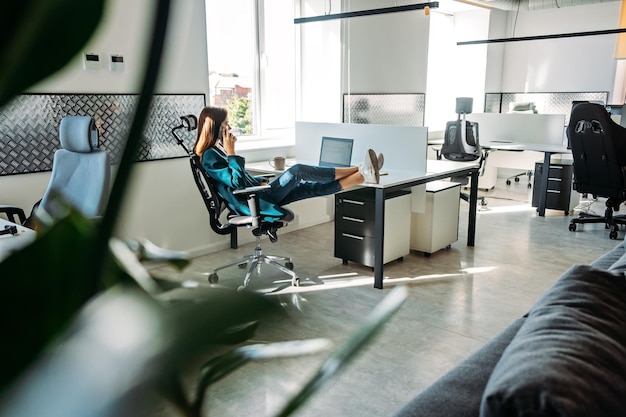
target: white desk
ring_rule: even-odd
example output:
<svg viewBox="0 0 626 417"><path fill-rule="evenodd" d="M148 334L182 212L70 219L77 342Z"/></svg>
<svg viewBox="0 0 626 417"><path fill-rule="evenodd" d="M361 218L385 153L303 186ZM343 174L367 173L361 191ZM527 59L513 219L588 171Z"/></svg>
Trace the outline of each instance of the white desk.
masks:
<svg viewBox="0 0 626 417"><path fill-rule="evenodd" d="M493 141L481 142L482 147L490 151L529 151L544 152L544 157L542 175L540 185L541 189L539 205L537 209L539 216L545 216L546 200L548 184L550 162L552 154L568 154L572 151L563 145L534 143L529 143L506 141L501 141L495 140Z"/></svg>
<svg viewBox="0 0 626 417"><path fill-rule="evenodd" d="M0 261L2 261L12 253L34 241L36 235L35 231L0 218L0 230L4 230L6 225L12 226L16 226L18 231L17 235L8 234L0 235Z"/></svg>
<svg viewBox="0 0 626 417"><path fill-rule="evenodd" d="M388 175L381 176L379 184L363 184L359 186L375 189L375 218L374 229L375 233L374 268L374 288L383 289L383 258L385 202L387 193L447 178L466 175L471 176L471 183L469 205L467 246L475 246L475 236L477 208L479 163L470 162L458 162L439 160L427 160L426 174L419 174L415 172L400 170L389 169L385 166ZM268 162L246 164L246 170L264 173L282 173L273 169Z"/></svg>

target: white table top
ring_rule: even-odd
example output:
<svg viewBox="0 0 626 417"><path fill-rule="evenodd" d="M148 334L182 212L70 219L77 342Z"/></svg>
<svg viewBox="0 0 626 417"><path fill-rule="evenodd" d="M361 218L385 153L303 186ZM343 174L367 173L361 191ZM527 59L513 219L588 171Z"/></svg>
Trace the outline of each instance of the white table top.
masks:
<svg viewBox="0 0 626 417"><path fill-rule="evenodd" d="M384 188L412 181L417 178L426 178L466 168L479 167L478 162L462 162L443 160L428 160L427 161L426 173L422 172L402 170L395 170L386 166L382 170L388 174L380 176L379 184L360 184L363 186L373 188ZM284 171L279 171L270 166L268 162L246 163L246 170L262 173L272 173L278 175ZM287 168L297 162L292 159L287 159ZM315 165L313 162L308 164Z"/></svg>
<svg viewBox="0 0 626 417"><path fill-rule="evenodd" d="M8 234L0 235L0 261L1 261L12 253L34 241L37 233L33 230L20 225L15 224L4 219L0 218L0 230L4 230L6 225L16 226L18 231L17 235Z"/></svg>

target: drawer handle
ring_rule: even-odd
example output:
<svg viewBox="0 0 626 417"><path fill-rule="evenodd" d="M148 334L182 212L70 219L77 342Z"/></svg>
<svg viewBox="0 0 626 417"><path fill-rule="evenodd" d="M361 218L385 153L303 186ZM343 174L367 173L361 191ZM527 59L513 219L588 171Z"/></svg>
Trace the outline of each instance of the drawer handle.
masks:
<svg viewBox="0 0 626 417"><path fill-rule="evenodd" d="M361 201L350 200L348 199L343 199L343 202L348 203L359 205L364 205L365 203Z"/></svg>
<svg viewBox="0 0 626 417"><path fill-rule="evenodd" d="M551 193L560 194L561 192L557 190L547 190L548 193Z"/></svg>
<svg viewBox="0 0 626 417"><path fill-rule="evenodd" d="M343 233L342 232L342 236L345 237L360 240L364 240L364 237L354 235Z"/></svg>
<svg viewBox="0 0 626 417"><path fill-rule="evenodd" d="M560 178L549 178L549 181L559 181L559 182L563 180Z"/></svg>
<svg viewBox="0 0 626 417"><path fill-rule="evenodd" d="M364 220L362 219L355 218L343 216L342 219L344 220L356 222L360 223L364 223Z"/></svg>

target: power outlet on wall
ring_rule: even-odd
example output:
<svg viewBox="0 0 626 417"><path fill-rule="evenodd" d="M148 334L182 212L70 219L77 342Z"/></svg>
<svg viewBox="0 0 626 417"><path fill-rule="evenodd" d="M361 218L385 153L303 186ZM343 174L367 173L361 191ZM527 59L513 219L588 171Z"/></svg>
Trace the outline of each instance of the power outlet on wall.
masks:
<svg viewBox="0 0 626 417"><path fill-rule="evenodd" d="M103 66L101 57L99 53L92 52L88 52L83 54L83 62L84 70L100 70Z"/></svg>
<svg viewBox="0 0 626 417"><path fill-rule="evenodd" d="M125 69L125 59L123 55L117 54L110 54L109 59L109 64L110 70L115 72L124 71Z"/></svg>

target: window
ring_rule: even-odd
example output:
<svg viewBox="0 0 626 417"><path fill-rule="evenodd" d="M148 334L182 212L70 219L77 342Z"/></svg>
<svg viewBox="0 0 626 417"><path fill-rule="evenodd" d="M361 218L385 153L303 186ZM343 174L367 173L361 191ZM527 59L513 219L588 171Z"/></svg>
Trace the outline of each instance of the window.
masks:
<svg viewBox="0 0 626 417"><path fill-rule="evenodd" d="M293 12L293 0L205 0L206 4L210 105L228 107L231 127L241 128L243 135L258 136L273 135L278 129L293 128L295 117L295 54Z"/></svg>

